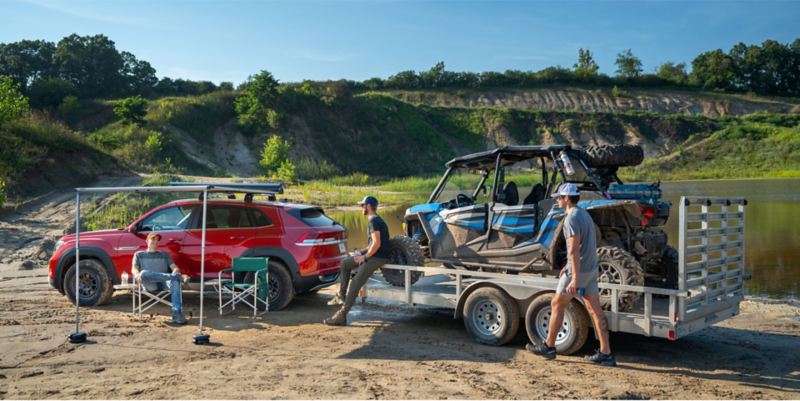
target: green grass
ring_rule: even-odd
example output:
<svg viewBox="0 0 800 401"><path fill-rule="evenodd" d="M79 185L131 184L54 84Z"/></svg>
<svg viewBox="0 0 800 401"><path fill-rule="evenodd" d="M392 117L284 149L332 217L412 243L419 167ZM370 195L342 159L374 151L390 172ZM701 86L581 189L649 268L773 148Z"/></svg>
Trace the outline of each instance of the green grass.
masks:
<svg viewBox="0 0 800 401"><path fill-rule="evenodd" d="M170 124L183 130L198 141L207 142L211 140L216 129L223 125L236 116L234 101L237 94L233 91L217 91L199 96L175 97L167 97L150 102L147 119L150 129L157 129Z"/></svg>

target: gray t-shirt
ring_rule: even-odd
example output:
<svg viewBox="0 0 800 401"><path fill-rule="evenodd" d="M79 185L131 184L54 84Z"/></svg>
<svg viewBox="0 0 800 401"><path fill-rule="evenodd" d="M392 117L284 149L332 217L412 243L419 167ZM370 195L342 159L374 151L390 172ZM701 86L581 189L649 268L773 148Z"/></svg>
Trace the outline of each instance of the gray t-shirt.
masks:
<svg viewBox="0 0 800 401"><path fill-rule="evenodd" d="M563 230L567 244L567 274L572 277L572 269L570 257L569 237L576 235L580 235L580 273L592 273L597 274L598 270L596 236L593 219L583 208L575 207L565 217Z"/></svg>
<svg viewBox="0 0 800 401"><path fill-rule="evenodd" d="M169 266L174 263L168 252L159 251L153 252L143 251L139 251L134 254L132 266L137 266L140 271L148 270L147 271L162 273L171 273Z"/></svg>

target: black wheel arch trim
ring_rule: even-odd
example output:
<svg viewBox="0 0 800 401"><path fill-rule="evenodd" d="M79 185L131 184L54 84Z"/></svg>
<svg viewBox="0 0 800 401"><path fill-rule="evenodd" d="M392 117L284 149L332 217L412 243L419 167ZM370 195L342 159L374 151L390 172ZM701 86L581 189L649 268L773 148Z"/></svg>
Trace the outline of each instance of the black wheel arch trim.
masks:
<svg viewBox="0 0 800 401"><path fill-rule="evenodd" d="M81 260L92 258L99 259L108 274L113 286L119 284L119 280L114 263L109 255L101 247L81 246L80 253ZM63 279L66 274L66 264L67 260L74 258L77 249L73 247L64 251L59 258L55 271L55 278L51 285L58 289L63 287Z"/></svg>
<svg viewBox="0 0 800 401"><path fill-rule="evenodd" d="M254 247L256 248L251 248L243 252L239 257L275 257L281 259L286 265L292 277L293 284L296 285L298 280L301 276L298 263L290 252L285 249L277 247Z"/></svg>

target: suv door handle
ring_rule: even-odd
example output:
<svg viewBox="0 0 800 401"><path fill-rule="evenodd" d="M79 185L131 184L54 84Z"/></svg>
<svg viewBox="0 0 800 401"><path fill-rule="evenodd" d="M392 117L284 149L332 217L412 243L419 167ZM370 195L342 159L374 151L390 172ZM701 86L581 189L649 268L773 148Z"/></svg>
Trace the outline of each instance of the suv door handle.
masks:
<svg viewBox="0 0 800 401"><path fill-rule="evenodd" d="M244 239L244 237L230 237L231 240L239 240Z"/></svg>
<svg viewBox="0 0 800 401"><path fill-rule="evenodd" d="M170 238L169 237L168 242L176 242L180 240L175 238L174 238Z"/></svg>

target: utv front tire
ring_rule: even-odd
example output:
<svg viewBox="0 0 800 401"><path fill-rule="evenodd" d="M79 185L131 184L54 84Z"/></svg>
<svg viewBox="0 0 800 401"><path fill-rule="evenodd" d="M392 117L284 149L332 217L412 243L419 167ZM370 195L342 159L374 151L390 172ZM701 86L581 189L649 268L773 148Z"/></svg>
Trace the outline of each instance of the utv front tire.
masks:
<svg viewBox="0 0 800 401"><path fill-rule="evenodd" d="M589 168L635 166L641 164L645 158L642 146L625 144L623 145L605 145L589 147L575 150L584 162Z"/></svg>
<svg viewBox="0 0 800 401"><path fill-rule="evenodd" d="M114 290L107 272L102 263L95 259L86 259L80 261L79 282L80 306L99 306L108 302L112 295ZM76 303L75 290L75 282L76 266L74 263L68 270L65 276L63 285L64 291L70 301L74 304Z"/></svg>
<svg viewBox="0 0 800 401"><path fill-rule="evenodd" d="M396 236L390 240L389 257L387 263L408 266L424 266L424 259L419 245L409 237L403 236ZM386 281L395 286L405 286L405 270L381 268L381 272ZM411 286L423 276L422 272L411 271Z"/></svg>
<svg viewBox="0 0 800 401"><path fill-rule="evenodd" d="M597 254L599 274L598 282L603 283L609 283L636 286L644 286L644 274L641 266L629 252L617 247L602 247L597 249ZM641 296L639 292L623 291L618 291L618 310L623 311L632 307ZM608 289L600 289L600 302L604 310L612 310L612 291Z"/></svg>

